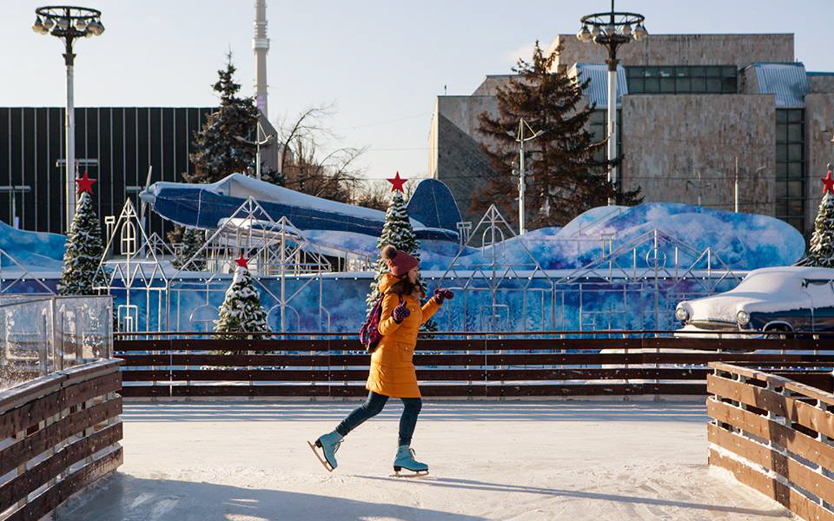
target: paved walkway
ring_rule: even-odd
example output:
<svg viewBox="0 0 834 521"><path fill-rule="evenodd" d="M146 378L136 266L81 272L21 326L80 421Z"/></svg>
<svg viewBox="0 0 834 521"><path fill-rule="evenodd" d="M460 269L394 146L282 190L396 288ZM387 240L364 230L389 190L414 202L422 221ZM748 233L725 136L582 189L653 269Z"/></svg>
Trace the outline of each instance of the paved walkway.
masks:
<svg viewBox="0 0 834 521"><path fill-rule="evenodd" d="M382 414L351 433L338 452L340 466L332 475L324 470L304 442L328 431L359 402L242 402L153 404L128 402L125 408L125 462L119 473L62 507L55 518L64 521L98 520L257 521L290 520L578 520L755 520L791 518L787 510L707 466L706 416L703 403L539 402L426 402L413 443L419 459L431 464L431 477L407 480L389 477L401 405L393 400Z"/></svg>

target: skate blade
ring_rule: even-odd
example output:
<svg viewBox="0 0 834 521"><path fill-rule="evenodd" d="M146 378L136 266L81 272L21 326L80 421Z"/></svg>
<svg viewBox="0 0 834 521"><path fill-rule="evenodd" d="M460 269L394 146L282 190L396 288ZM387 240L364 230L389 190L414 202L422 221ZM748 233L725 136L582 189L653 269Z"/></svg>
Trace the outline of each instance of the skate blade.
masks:
<svg viewBox="0 0 834 521"><path fill-rule="evenodd" d="M315 445L309 441L307 442L309 446L320 462L328 472L333 472L333 469L323 456L323 454L320 454Z"/></svg>
<svg viewBox="0 0 834 521"><path fill-rule="evenodd" d="M426 478L429 474L429 470L423 471L417 471L413 472L403 473L399 471L394 471L396 472L388 477L397 478Z"/></svg>

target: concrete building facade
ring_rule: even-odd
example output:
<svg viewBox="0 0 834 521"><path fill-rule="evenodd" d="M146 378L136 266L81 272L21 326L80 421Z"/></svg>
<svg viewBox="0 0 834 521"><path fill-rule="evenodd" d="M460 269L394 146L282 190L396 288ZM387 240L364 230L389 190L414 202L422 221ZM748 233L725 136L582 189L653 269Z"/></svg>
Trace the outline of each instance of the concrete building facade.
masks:
<svg viewBox="0 0 834 521"><path fill-rule="evenodd" d="M617 97L620 114L619 145L624 160L619 173L624 191L640 187L646 202L677 202L733 211L736 207L736 188L738 184L738 211L776 216L810 234L821 196L820 181L834 150L834 73L807 72L803 64L795 62L793 34L653 35L621 47ZM490 76L469 96L437 96L429 140L429 173L449 185L466 219L475 220L480 216L470 210L472 195L483 185L491 167L480 146L485 140L478 130L478 115L482 112L497 114L496 89L510 81L511 75ZM597 107L588 129L601 140L606 134L607 77L604 48L577 40L574 35L558 35L546 52L555 53L554 68L580 80L591 80L585 92L586 101Z"/></svg>

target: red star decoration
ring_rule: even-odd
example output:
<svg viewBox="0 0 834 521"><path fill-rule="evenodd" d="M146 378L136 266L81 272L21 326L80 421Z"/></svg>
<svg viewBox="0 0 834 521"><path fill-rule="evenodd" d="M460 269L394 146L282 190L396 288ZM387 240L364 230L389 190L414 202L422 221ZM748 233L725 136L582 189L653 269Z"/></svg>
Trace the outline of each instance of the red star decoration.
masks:
<svg viewBox="0 0 834 521"><path fill-rule="evenodd" d="M96 179L89 178L87 170L82 177L74 180L77 184L77 193L81 193L86 192L93 194L92 188L92 184L96 182Z"/></svg>
<svg viewBox="0 0 834 521"><path fill-rule="evenodd" d="M831 176L832 174L831 169L828 169L826 177L821 179L824 185L823 194L824 194L830 191L834 195L834 180Z"/></svg>
<svg viewBox="0 0 834 521"><path fill-rule="evenodd" d="M403 192L403 186L407 179L401 179L397 171L395 177L387 179L392 185L391 191L398 191Z"/></svg>
<svg viewBox="0 0 834 521"><path fill-rule="evenodd" d="M242 267L248 269L248 264L247 264L250 259L244 258L242 251L239 258L235 260L235 261L239 267Z"/></svg>

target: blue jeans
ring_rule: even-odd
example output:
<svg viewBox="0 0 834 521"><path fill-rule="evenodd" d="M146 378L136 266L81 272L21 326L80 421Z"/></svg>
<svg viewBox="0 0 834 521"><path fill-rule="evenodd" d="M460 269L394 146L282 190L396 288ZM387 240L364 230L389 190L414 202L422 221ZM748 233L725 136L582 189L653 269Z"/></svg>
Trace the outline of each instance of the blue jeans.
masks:
<svg viewBox="0 0 834 521"><path fill-rule="evenodd" d="M389 397L370 391L367 400L360 406L353 411L337 426L336 431L344 436L364 422L382 411ZM404 406L404 410L400 419L398 445L410 445L422 404L421 398L401 398Z"/></svg>

